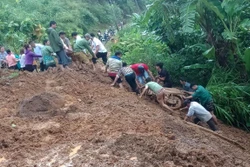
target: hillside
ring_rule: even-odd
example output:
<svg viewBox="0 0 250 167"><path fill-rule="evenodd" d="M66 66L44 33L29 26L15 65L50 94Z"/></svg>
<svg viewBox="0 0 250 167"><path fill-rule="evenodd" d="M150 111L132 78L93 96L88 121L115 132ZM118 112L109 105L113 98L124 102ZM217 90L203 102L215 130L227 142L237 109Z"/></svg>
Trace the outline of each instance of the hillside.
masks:
<svg viewBox="0 0 250 167"><path fill-rule="evenodd" d="M250 149L249 134L243 131L220 124L221 134L222 135L241 144L246 150L204 131L184 123L181 117L171 116L152 101L140 99L132 93L109 86L110 82L109 78L101 72L96 73L86 70L61 73L54 72L23 74L15 78L1 80L0 115L0 166L66 167L72 166L77 167L85 166L102 167L116 166L147 167L153 166L178 167L182 166L189 167L233 167L237 166L246 167L250 166L249 153Z"/></svg>

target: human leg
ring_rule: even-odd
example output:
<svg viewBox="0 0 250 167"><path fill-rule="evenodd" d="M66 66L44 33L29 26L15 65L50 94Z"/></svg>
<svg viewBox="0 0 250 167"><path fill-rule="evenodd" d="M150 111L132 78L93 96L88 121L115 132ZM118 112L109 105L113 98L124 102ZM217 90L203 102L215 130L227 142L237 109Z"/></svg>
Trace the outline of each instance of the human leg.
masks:
<svg viewBox="0 0 250 167"><path fill-rule="evenodd" d="M218 125L218 121L217 118L214 114L214 105L213 101L210 101L208 102L204 105L205 109L209 111L212 115L213 119L216 125L217 123Z"/></svg>
<svg viewBox="0 0 250 167"><path fill-rule="evenodd" d="M209 126L211 130L216 131L218 130L212 117L207 123Z"/></svg>
<svg viewBox="0 0 250 167"><path fill-rule="evenodd" d="M62 68L68 66L68 61L67 56L64 50L59 50L61 51L56 52L56 54L58 58L58 62L61 67Z"/></svg>
<svg viewBox="0 0 250 167"><path fill-rule="evenodd" d="M137 85L135 80L136 80L135 74L133 72L132 74L125 76L126 81L127 81L131 88L133 92L136 92L136 94L139 94L139 92L137 88Z"/></svg>
<svg viewBox="0 0 250 167"><path fill-rule="evenodd" d="M164 91L160 91L156 96L157 96L157 101L159 102L161 106L172 112L174 111L169 107L169 106L164 103L164 95L165 97Z"/></svg>
<svg viewBox="0 0 250 167"><path fill-rule="evenodd" d="M34 69L33 65L25 65L25 70L30 71L28 72L33 72L34 70Z"/></svg>

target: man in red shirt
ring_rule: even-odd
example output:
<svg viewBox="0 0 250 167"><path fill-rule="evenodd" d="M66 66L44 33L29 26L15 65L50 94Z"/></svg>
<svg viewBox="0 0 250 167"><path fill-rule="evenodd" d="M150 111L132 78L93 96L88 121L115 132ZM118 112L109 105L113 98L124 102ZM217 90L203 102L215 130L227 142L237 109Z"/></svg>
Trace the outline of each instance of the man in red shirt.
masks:
<svg viewBox="0 0 250 167"><path fill-rule="evenodd" d="M144 85L145 84L145 80L149 78L150 80L154 80L154 78L151 71L150 71L148 66L146 64L142 63L136 63L138 64L134 64L130 66L133 70L135 73L137 77L137 79L141 85Z"/></svg>

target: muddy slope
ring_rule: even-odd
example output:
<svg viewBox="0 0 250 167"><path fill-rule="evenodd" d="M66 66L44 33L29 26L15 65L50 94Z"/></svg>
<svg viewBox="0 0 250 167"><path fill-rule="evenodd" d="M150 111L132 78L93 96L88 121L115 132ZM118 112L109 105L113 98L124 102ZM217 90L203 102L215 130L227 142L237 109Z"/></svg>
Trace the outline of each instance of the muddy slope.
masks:
<svg viewBox="0 0 250 167"><path fill-rule="evenodd" d="M1 81L0 94L0 166L19 167L68 167L72 166L77 167L108 167L112 166L137 167L183 167L236 167L250 167L250 135L243 131L220 124L221 134L240 143L246 149L244 150L222 139L184 123L180 117L171 116L154 103L149 101L140 99L132 93L109 87L110 79L100 71L96 73L86 70L61 73L48 72L41 74L21 74L18 78Z"/></svg>

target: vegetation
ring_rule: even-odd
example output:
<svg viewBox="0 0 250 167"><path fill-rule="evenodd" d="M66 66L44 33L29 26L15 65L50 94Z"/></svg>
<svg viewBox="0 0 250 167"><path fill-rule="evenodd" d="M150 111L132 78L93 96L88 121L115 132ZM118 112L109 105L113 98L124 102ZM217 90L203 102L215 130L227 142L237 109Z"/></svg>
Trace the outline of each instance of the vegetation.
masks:
<svg viewBox="0 0 250 167"><path fill-rule="evenodd" d="M122 21L126 21L130 13L141 11L145 9L145 1L141 0L92 0L76 0L72 1L62 0L54 0L52 1L48 0L1 0L0 3L0 43L12 49L18 50L21 45L31 39L42 40L46 35L45 31L50 21L55 20L58 24L58 31L64 30L69 35L73 31L77 31L80 33L85 33L89 31L95 31L106 28L109 26L115 26Z"/></svg>
<svg viewBox="0 0 250 167"><path fill-rule="evenodd" d="M250 2L246 0L237 1L233 0L156 0L151 4L143 15L134 14L134 22L131 27L120 33L120 42L113 47L113 50L120 49L125 52L124 58L128 63L143 62L148 63L153 69L156 62L161 61L165 63L165 66L170 73L175 84L179 84L178 77L185 77L190 82L197 83L207 87L212 94L216 105L216 115L226 123L239 127L247 129L250 127L250 87L248 82L250 70Z"/></svg>

